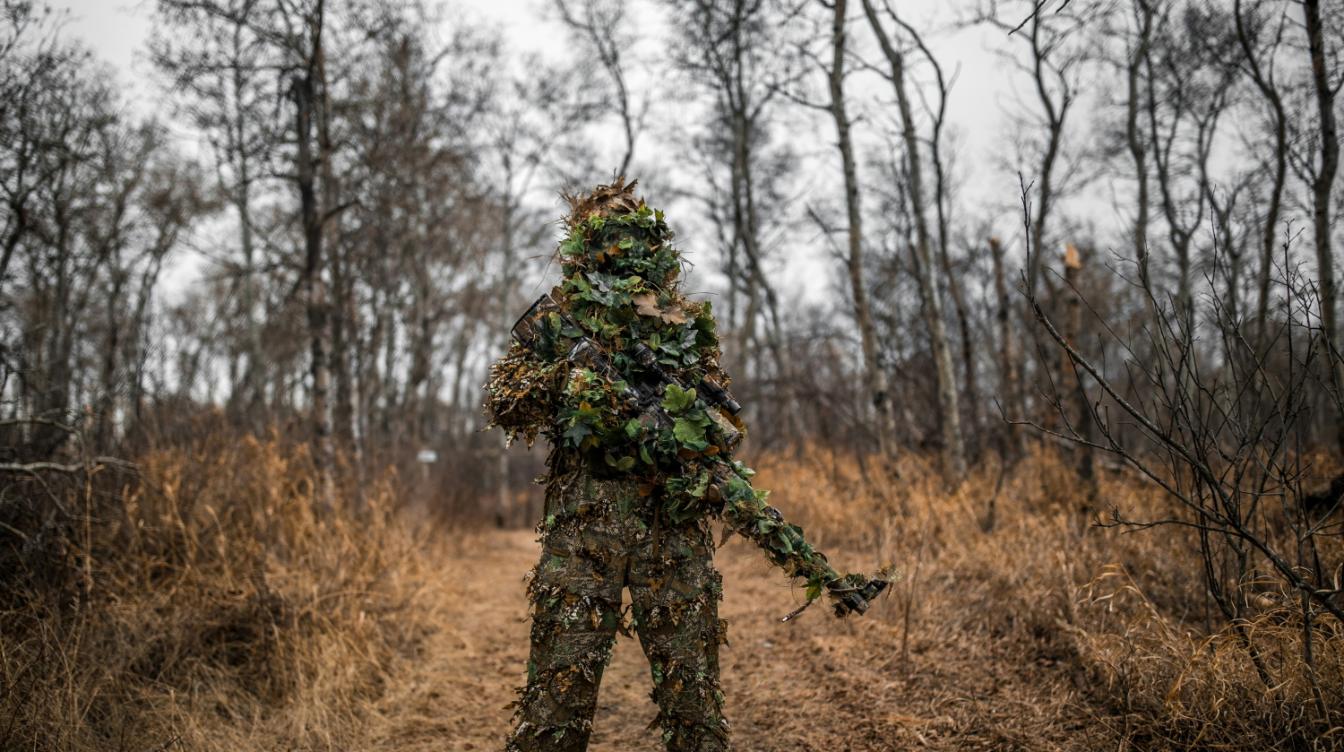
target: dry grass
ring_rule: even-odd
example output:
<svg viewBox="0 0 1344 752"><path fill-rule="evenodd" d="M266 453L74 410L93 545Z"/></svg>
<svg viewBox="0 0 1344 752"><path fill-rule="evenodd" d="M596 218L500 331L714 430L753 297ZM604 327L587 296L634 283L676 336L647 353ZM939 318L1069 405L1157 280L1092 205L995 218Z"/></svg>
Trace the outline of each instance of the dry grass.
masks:
<svg viewBox="0 0 1344 752"><path fill-rule="evenodd" d="M1244 628L1245 638L1220 620L1207 600L1195 533L1171 526L1136 532L1096 528L1077 493L1081 485L1055 454L1041 454L1027 459L1007 476L997 494L998 467L983 468L951 495L917 458L902 462L902 481L888 488L871 488L855 463L815 456L802 466L787 458L766 458L763 473L778 490L772 498L783 509L796 511L824 539L855 542L882 561L894 561L902 571L893 617L911 645L935 634L952 643L943 655L977 655L966 667L980 671L988 662L1007 663L1030 685L1058 684L1073 690L1063 713L1025 707L1017 719L1023 733L1043 747L1170 749L1344 749L1344 629L1325 615L1314 623L1315 672L1327 713L1318 713L1302 654L1304 628L1294 598L1279 591ZM1102 479L1098 502L1138 519L1173 516L1173 506L1152 486L1124 476ZM1326 570L1344 563L1338 539L1321 547ZM1271 681L1262 681L1249 657L1246 638L1263 657ZM994 524L987 530L991 498Z"/></svg>
<svg viewBox="0 0 1344 752"><path fill-rule="evenodd" d="M83 486L9 485L2 498L37 511L55 494L68 515L8 514L0 582L0 750L456 749L451 739L495 739L508 714L500 706L522 674L521 576L532 551L516 534L450 535L395 510L392 480L364 488L365 512L315 515L311 469L304 453L277 441L219 439L145 455L138 482L109 475ZM817 614L787 628L740 605L727 687L743 733L793 722L845 724L816 737L791 736L802 749L827 748L820 739L850 739L852 749L1336 749L1344 739L1320 719L1301 659L1301 619L1289 606L1267 607L1245 630L1273 676L1267 688L1249 660L1243 639L1209 614L1192 537L1174 528L1128 534L1088 526L1067 467L1051 456L1033 456L1002 477L996 464L981 468L952 494L917 457L902 460L900 482L873 485L855 460L819 450L804 456L768 456L755 462L776 503L843 565L894 562L902 578L868 619L835 629ZM1315 625L1316 676L1336 728L1344 717L1344 638L1337 624ZM740 541L723 553L731 593L782 612L777 583ZM1103 479L1100 500L1138 515L1168 511L1164 499L1130 478ZM784 641L800 641L795 658L822 683L806 691L793 683L797 666L759 650L782 650ZM632 684L610 697L642 698L637 662L616 672ZM830 703L831 712L778 714L780 702ZM507 602L480 609L460 601L494 597Z"/></svg>
<svg viewBox="0 0 1344 752"><path fill-rule="evenodd" d="M107 482L68 490L70 503L87 505L91 524L70 526L65 556L42 560L46 570L38 588L20 582L0 620L0 750L303 749L342 747L369 723L368 702L386 691L392 665L415 650L426 627L425 614L413 602L427 566L402 526L391 523L389 488L371 490L365 515L315 517L311 469L304 455L273 442L218 440L189 448L152 452L141 459L142 481L119 489Z"/></svg>

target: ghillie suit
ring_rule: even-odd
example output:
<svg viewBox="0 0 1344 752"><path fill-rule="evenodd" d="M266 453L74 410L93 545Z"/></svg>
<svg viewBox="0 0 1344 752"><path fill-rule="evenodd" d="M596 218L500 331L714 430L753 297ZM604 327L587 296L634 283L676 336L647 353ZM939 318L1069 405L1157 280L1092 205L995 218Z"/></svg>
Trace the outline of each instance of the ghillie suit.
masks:
<svg viewBox="0 0 1344 752"><path fill-rule="evenodd" d="M713 567L712 517L758 544L772 562L806 585L808 604L825 592L833 596L837 613L861 612L883 583L856 574L843 577L749 483L753 471L727 456L743 426L704 397L728 382L719 368L719 347L709 303L686 300L677 289L682 262L662 215L634 197L633 186L619 182L571 200L573 210L557 254L565 277L539 313L534 305L527 332L491 370L486 407L493 424L530 443L541 433L551 442L544 518L540 525L542 555L528 586L534 608L527 682L517 704L517 725L507 744L508 751L586 749L600 680L617 632L630 633L620 606L623 587L631 589L633 625L650 664L663 739L669 750L725 750L729 747L718 679L718 646L725 642L726 623L716 616L722 580ZM636 389L655 400L652 411L631 398Z"/></svg>

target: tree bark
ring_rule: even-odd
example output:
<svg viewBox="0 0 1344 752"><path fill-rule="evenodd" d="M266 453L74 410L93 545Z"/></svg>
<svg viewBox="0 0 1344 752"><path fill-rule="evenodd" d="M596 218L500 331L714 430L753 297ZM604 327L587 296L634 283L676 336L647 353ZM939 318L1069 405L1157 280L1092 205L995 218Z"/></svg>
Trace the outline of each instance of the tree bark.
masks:
<svg viewBox="0 0 1344 752"><path fill-rule="evenodd" d="M999 344L998 358L1002 390L1005 394L1009 412L1008 419L1014 421L1026 420L1025 402L1019 368L1020 360L1018 355L1012 315L1013 307L1009 294L1004 262L1004 250L998 238L992 237L988 240L993 267L996 304L995 318ZM1022 457L1026 450L1025 435L1020 425L1010 424L1007 430L1007 440L1004 452L1008 459L1015 460Z"/></svg>
<svg viewBox="0 0 1344 752"><path fill-rule="evenodd" d="M1140 284L1147 290L1151 285L1149 256L1147 238L1149 222L1149 191L1145 144L1139 128L1139 107L1140 99L1139 84L1143 62L1147 57L1151 39L1153 8L1144 0L1136 0L1135 7L1139 17L1139 27L1137 40L1126 66L1126 143L1134 164L1135 176L1137 182L1136 215L1133 230L1134 253L1139 275Z"/></svg>
<svg viewBox="0 0 1344 752"><path fill-rule="evenodd" d="M828 74L831 114L837 130L837 144L841 157L844 180L848 232L846 263L853 301L854 315L859 329L867 390L876 413L879 450L886 458L895 459L894 441L895 427L888 389L887 377L879 361L877 339L864 280L863 257L863 241L860 196L851 132L851 122L847 113L843 84L846 40L846 0L835 0L832 27L832 59Z"/></svg>
<svg viewBox="0 0 1344 752"><path fill-rule="evenodd" d="M1067 401L1062 407L1066 410L1071 432L1088 442L1093 441L1090 403L1074 364L1066 352L1060 351L1060 373L1061 397ZM1082 328L1082 302L1079 290L1083 259L1075 245L1069 243L1064 256L1064 274L1067 288L1063 291L1066 309L1063 336L1075 350L1081 350L1079 344ZM1096 499L1097 491L1093 454L1091 448L1082 443L1072 447L1075 457L1074 470L1085 486L1082 512L1089 513Z"/></svg>
<svg viewBox="0 0 1344 752"><path fill-rule="evenodd" d="M1245 58L1248 72L1255 86L1269 106L1274 130L1274 164L1269 199L1262 227L1260 265L1258 270L1256 309L1253 334L1256 347L1263 347L1265 343L1273 263L1277 241L1277 228L1287 176L1288 161L1287 116L1282 97L1270 76L1262 67L1241 11L1241 0L1236 0L1234 7L1234 21L1237 39ZM1271 49L1271 56L1277 48L1276 43Z"/></svg>
<svg viewBox="0 0 1344 752"><path fill-rule="evenodd" d="M296 110L295 130L296 140L296 182L299 191L305 255L302 278L308 328L310 359L310 415L313 457L318 487L316 496L318 505L328 511L334 508L333 452L329 397L330 385L330 324L328 296L323 274L325 265L323 255L324 219L317 192L316 158L313 152L314 108L318 84L316 65L310 64L307 70L293 79L292 89ZM315 44L320 45L321 29L314 32Z"/></svg>
<svg viewBox="0 0 1344 752"><path fill-rule="evenodd" d="M1319 290L1322 322L1328 353L1329 377L1337 391L1344 389L1344 354L1339 349L1344 346L1339 337L1336 314L1338 305L1331 242L1330 210L1333 185L1339 162L1339 137L1335 112L1336 88L1332 87L1326 65L1326 47L1319 0L1303 0L1313 85L1320 123L1321 161L1312 183L1314 245L1318 264ZM1344 414L1336 422L1336 436L1337 450L1344 451Z"/></svg>

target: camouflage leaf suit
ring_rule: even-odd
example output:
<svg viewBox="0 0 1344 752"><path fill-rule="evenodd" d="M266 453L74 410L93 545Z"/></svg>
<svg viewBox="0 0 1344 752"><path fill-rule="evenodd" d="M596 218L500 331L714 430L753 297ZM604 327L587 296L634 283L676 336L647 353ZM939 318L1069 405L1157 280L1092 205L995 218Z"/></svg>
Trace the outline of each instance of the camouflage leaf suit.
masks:
<svg viewBox="0 0 1344 752"><path fill-rule="evenodd" d="M711 408L693 387L663 386L662 406L673 421L652 422L621 398L625 385L650 378L629 350L640 341L656 354L658 364L689 386L711 377L723 385L715 323L708 303L687 301L677 290L682 261L662 216L634 196L630 186L619 181L574 199L558 257L565 278L551 294L568 316L549 315L540 348L515 344L491 369L486 409L493 424L530 443L539 433L550 441L544 518L539 526L542 554L528 584L532 607L531 653L507 751L582 750L587 746L599 683L617 634L633 628L649 661L661 735L669 751L728 750L728 730L719 683L718 647L726 641L726 623L717 616L722 579L713 566L712 518L758 544L771 561L807 587L808 601L844 581L818 552L750 485L751 470L727 457ZM615 380L565 357L581 335L599 344L620 376ZM622 614L622 589L630 588L632 613Z"/></svg>

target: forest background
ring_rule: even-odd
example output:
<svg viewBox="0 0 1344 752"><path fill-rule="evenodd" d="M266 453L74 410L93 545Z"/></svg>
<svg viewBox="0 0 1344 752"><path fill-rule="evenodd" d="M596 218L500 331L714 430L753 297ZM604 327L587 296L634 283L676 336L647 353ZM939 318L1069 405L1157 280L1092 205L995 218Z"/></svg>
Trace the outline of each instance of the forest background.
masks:
<svg viewBox="0 0 1344 752"><path fill-rule="evenodd" d="M117 735L223 744L199 714L202 688L227 686L300 743L359 728L387 684L323 684L315 628L381 671L424 647L425 612L366 624L369 598L411 609L410 574L465 555L426 541L472 537L488 549L538 520L541 454L482 431L481 384L515 317L552 282L563 195L626 174L667 214L691 265L689 289L712 301L750 434L746 453L778 474L781 505L845 551L907 564L903 588L880 618L909 683L911 645L944 614L987 608L1004 620L964 624L992 660L1060 668L1022 678L1024 687L1067 693L1069 712L984 731L987 711L966 714L966 728L991 746L1090 745L1069 718L1092 717L1092 732L1144 747L1342 745L1344 383L1337 283L1344 7L1316 1L1141 0L921 3L724 0L457 5L321 0L157 0L116 13L3 0L0 59L0 550L6 578L0 745L98 746ZM167 619L181 626L180 642L114 647ZM150 582L193 595L169 608Z"/></svg>

